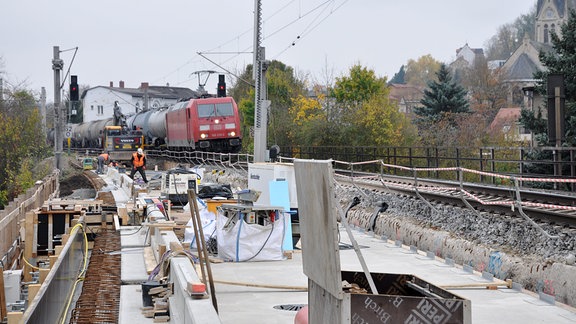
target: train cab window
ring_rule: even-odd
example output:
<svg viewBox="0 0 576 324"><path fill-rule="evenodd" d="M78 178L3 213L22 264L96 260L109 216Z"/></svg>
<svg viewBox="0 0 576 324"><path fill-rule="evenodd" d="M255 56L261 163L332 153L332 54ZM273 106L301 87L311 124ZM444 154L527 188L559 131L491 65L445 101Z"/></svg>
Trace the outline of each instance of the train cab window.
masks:
<svg viewBox="0 0 576 324"><path fill-rule="evenodd" d="M199 104L198 107L198 117L201 118L206 118L214 116L214 105L212 104Z"/></svg>
<svg viewBox="0 0 576 324"><path fill-rule="evenodd" d="M219 116L225 117L230 116L234 116L234 114L233 107L231 102L226 102L228 103L220 103L216 104L216 115Z"/></svg>

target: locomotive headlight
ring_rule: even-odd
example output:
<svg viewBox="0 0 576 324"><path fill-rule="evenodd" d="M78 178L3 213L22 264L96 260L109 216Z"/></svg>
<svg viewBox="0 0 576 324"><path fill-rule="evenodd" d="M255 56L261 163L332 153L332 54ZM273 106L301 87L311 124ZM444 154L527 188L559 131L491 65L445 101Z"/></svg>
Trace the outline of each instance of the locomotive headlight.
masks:
<svg viewBox="0 0 576 324"><path fill-rule="evenodd" d="M235 123L229 123L225 124L225 129L234 129L236 127Z"/></svg>
<svg viewBox="0 0 576 324"><path fill-rule="evenodd" d="M203 133L199 136L203 139L205 139L209 136L207 134Z"/></svg>
<svg viewBox="0 0 576 324"><path fill-rule="evenodd" d="M220 120L219 119L215 119L214 122L215 124L219 124Z"/></svg>
<svg viewBox="0 0 576 324"><path fill-rule="evenodd" d="M200 125L199 128L200 131L209 131L210 127L210 125Z"/></svg>
<svg viewBox="0 0 576 324"><path fill-rule="evenodd" d="M233 137L236 136L236 133L233 131L229 133L229 136Z"/></svg>

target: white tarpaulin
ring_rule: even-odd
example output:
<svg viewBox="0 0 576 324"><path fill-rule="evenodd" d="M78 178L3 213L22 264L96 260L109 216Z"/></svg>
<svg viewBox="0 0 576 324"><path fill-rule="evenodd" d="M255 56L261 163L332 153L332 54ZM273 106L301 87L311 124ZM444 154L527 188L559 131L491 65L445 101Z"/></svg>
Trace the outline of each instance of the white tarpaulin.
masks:
<svg viewBox="0 0 576 324"><path fill-rule="evenodd" d="M242 219L236 221L234 225L223 228L229 219L221 214L217 215L217 234L218 256L223 259L236 262L253 261L285 260L282 246L284 235L284 227L286 214L282 213L277 213L277 218L274 222L264 226L256 224L248 224Z"/></svg>
<svg viewBox="0 0 576 324"><path fill-rule="evenodd" d="M204 237L204 241L207 242L211 237L215 237L216 225L216 215L213 213L207 210L205 203L203 201L199 200L198 204L201 221L201 225L203 230ZM184 243L190 243L190 248L197 251L197 244L196 240L193 226L192 219L190 219L186 226L184 237ZM185 211L189 210L189 203L184 208Z"/></svg>

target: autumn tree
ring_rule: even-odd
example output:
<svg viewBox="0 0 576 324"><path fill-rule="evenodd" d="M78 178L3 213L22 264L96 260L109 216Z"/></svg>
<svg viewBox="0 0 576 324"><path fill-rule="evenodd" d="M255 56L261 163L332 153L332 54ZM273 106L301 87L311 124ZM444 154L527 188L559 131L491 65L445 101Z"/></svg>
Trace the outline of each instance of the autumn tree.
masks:
<svg viewBox="0 0 576 324"><path fill-rule="evenodd" d="M329 145L333 136L333 128L328 117L328 111L325 105L326 97L319 86L314 88L315 97L309 97L301 95L294 99L292 107L290 109L290 115L293 120L295 126L292 130L291 136L297 144L304 146L318 146Z"/></svg>
<svg viewBox="0 0 576 324"><path fill-rule="evenodd" d="M44 176L46 174L34 175L33 170L40 160L48 155L49 149L46 145L46 138L42 131L41 116L35 99L32 94L24 90L5 89L3 98L0 98L0 147L2 147L0 154L0 207L5 205L34 184L35 180Z"/></svg>
<svg viewBox="0 0 576 324"><path fill-rule="evenodd" d="M441 63L435 59L429 54L422 56L416 60L411 59L407 62L404 79L407 84L415 86L427 86L428 82L436 80L436 72L439 70Z"/></svg>
<svg viewBox="0 0 576 324"><path fill-rule="evenodd" d="M504 60L508 59L521 43L526 34L527 35L532 38L535 33L536 9L536 4L530 11L530 12L519 17L512 23L506 24L499 27L496 34L486 43L486 56L488 60Z"/></svg>
<svg viewBox="0 0 576 324"><path fill-rule="evenodd" d="M398 111L397 103L389 101L389 89L386 84L386 78L378 78L373 71L358 64L350 68L349 75L338 78L332 91L332 95L336 101L337 117L334 122L339 131L339 136L334 139L338 145L362 145L366 146L375 145L402 145L415 139L414 130L407 121L405 116Z"/></svg>
<svg viewBox="0 0 576 324"><path fill-rule="evenodd" d="M292 145L290 134L293 127L292 121L289 116L289 109L292 105L292 100L304 92L304 82L296 77L294 70L290 67L281 62L273 60L269 65L266 73L268 98L271 102L270 110L268 113L268 143L277 144L281 146ZM243 134L250 134L250 129L253 125L254 121L254 91L252 73L252 65L248 65L236 82L230 89L230 94L238 102L242 117L243 129ZM252 138L249 136L244 136L244 149L252 147Z"/></svg>

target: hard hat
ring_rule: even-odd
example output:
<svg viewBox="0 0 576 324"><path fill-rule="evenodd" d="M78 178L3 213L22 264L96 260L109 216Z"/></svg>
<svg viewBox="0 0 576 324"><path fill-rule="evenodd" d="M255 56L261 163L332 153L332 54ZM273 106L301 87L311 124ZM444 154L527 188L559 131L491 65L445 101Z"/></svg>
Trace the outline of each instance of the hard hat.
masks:
<svg viewBox="0 0 576 324"><path fill-rule="evenodd" d="M143 152L142 148L138 148L137 153L139 154L143 154Z"/></svg>

